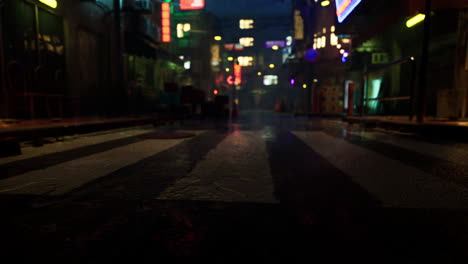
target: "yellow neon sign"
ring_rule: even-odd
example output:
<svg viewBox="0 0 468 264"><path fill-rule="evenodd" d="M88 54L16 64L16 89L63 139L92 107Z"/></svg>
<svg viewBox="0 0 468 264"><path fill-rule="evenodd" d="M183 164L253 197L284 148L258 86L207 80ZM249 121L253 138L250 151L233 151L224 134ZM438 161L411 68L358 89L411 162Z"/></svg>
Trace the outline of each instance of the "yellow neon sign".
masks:
<svg viewBox="0 0 468 264"><path fill-rule="evenodd" d="M407 27L410 28L423 21L424 19L425 21L425 15L423 14L419 14L415 16L407 21L406 24Z"/></svg>
<svg viewBox="0 0 468 264"><path fill-rule="evenodd" d="M52 8L56 8L57 6L58 5L56 0L38 0L42 3Z"/></svg>

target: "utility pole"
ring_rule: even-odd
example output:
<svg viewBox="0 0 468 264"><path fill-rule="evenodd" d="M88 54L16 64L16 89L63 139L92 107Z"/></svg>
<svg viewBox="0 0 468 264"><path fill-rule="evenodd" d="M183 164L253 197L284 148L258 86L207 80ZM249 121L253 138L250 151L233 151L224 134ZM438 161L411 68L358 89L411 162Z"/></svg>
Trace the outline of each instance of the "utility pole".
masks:
<svg viewBox="0 0 468 264"><path fill-rule="evenodd" d="M115 85L117 90L115 94L116 94L118 98L117 102L121 105L112 106L119 110L124 104L126 107L125 98L125 92L124 90L125 86L123 76L123 55L122 44L121 21L121 11L120 0L113 0L114 20L114 28L115 44L114 42L115 48L115 57L117 62L115 66Z"/></svg>
<svg viewBox="0 0 468 264"><path fill-rule="evenodd" d="M426 115L427 80L427 73L429 58L429 48L431 25L431 0L425 0L425 15L424 26L423 43L421 60L420 65L419 79L419 83L417 95L418 96L417 103L417 123L423 123Z"/></svg>

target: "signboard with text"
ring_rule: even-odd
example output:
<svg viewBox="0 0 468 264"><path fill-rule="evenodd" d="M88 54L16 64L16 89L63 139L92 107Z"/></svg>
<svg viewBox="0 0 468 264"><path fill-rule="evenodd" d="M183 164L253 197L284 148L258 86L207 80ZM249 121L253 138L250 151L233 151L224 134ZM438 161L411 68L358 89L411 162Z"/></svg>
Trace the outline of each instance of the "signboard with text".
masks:
<svg viewBox="0 0 468 264"><path fill-rule="evenodd" d="M362 1L363 0L336 0L336 13L338 18L338 22L341 23L349 16L352 12Z"/></svg>
<svg viewBox="0 0 468 264"><path fill-rule="evenodd" d="M244 49L243 45L236 43L226 43L224 46L225 50L230 51L240 51Z"/></svg>
<svg viewBox="0 0 468 264"><path fill-rule="evenodd" d="M205 0L180 0L180 9L183 10L196 10L203 9L205 6Z"/></svg>
<svg viewBox="0 0 468 264"><path fill-rule="evenodd" d="M273 48L271 47L276 46L282 48L286 47L286 41L284 40L270 40L265 42L265 48Z"/></svg>

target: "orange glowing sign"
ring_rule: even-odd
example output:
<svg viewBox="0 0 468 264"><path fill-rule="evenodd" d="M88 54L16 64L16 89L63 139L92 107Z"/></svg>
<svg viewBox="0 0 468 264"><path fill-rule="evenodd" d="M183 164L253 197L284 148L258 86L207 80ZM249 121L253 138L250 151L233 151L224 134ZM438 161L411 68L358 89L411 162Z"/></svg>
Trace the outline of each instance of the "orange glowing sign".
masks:
<svg viewBox="0 0 468 264"><path fill-rule="evenodd" d="M180 0L180 9L183 10L194 10L203 9L205 6L205 0Z"/></svg>
<svg viewBox="0 0 468 264"><path fill-rule="evenodd" d="M232 84L238 85L242 84L242 66L238 65L239 64L234 64L234 75L235 76L231 75L226 80L229 85L234 85Z"/></svg>
<svg viewBox="0 0 468 264"><path fill-rule="evenodd" d="M162 15L161 13L162 20L162 24L161 22L162 28L162 42L167 43L171 42L171 21L170 4L168 3L162 3L161 5Z"/></svg>

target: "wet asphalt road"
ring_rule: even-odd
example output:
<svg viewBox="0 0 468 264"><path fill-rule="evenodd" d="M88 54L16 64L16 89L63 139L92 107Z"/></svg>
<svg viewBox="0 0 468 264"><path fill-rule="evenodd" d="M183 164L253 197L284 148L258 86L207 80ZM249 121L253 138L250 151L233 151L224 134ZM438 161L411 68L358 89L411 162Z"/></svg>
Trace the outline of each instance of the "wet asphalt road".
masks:
<svg viewBox="0 0 468 264"><path fill-rule="evenodd" d="M49 262L92 263L119 261L149 263L170 261L203 260L220 263L246 261L282 263L357 261L367 263L466 263L468 252L468 175L467 144L425 139L412 135L361 129L334 119L306 118L262 112L245 112L236 123L209 120L199 121L194 120L157 130L149 128L72 139L38 148L25 149L23 156L0 161L0 207L2 211L0 222L0 258L13 258L16 262L45 260ZM162 131L188 131L195 134L194 138L177 140L149 140L147 136Z"/></svg>

